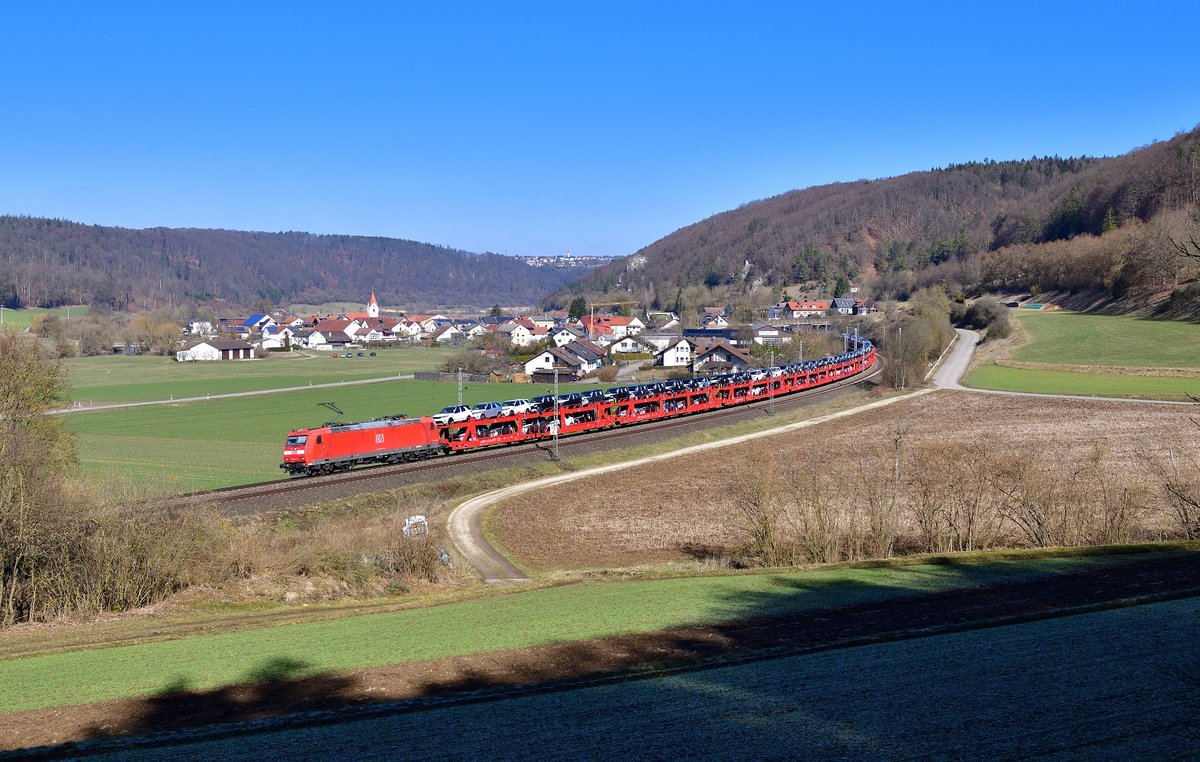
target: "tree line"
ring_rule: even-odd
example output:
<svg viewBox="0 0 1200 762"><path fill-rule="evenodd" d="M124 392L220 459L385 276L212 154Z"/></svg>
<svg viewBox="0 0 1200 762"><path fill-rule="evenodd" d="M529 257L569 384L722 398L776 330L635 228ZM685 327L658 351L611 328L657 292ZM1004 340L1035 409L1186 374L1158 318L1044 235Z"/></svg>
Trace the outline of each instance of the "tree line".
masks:
<svg viewBox="0 0 1200 762"><path fill-rule="evenodd" d="M399 591L409 584L442 580L452 574L439 555L445 544L439 525L422 537L406 539L401 528L409 506L399 504L364 521L360 515L331 520L237 523L206 507L171 507L153 499L149 491L115 480L88 481L76 474L73 442L60 417L44 414L68 400L64 370L38 338L0 329L0 626L77 614L124 610L151 604L190 586L250 585L288 575L325 579L336 593Z"/></svg>

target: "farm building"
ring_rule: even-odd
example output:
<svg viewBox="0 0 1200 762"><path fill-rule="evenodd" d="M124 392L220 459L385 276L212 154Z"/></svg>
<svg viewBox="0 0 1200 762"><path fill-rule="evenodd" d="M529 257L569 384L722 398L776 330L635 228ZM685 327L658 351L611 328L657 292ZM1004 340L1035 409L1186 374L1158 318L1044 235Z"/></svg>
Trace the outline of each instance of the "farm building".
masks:
<svg viewBox="0 0 1200 762"><path fill-rule="evenodd" d="M176 358L178 362L254 359L254 347L245 341L237 340L220 340L214 339L196 345L188 349L176 353Z"/></svg>

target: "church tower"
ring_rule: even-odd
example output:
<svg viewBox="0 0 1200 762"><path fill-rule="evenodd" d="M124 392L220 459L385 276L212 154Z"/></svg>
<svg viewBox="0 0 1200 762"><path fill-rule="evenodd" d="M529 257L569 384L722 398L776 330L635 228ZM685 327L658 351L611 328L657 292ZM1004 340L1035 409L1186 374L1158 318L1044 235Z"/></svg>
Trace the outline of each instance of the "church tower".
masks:
<svg viewBox="0 0 1200 762"><path fill-rule="evenodd" d="M372 291L367 307L367 313L369 318L378 318L380 315L380 309L375 295Z"/></svg>

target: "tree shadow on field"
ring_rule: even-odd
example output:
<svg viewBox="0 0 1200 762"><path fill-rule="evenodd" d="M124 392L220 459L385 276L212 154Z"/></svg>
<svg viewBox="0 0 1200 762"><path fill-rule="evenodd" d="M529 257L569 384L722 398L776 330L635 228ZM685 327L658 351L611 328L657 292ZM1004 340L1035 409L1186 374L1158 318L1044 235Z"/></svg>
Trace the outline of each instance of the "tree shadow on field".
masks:
<svg viewBox="0 0 1200 762"><path fill-rule="evenodd" d="M906 756L970 756L970 733L945 735L940 722L966 728L993 710L986 683L974 684L967 673L945 671L935 649L895 670L889 665L904 649L883 655L850 646L923 638L938 632L966 631L1000 619L1168 590L1193 590L1200 585L1200 552L1170 558L1140 559L1052 575L1015 573L1013 564L963 563L903 567L873 583L870 574L774 574L767 584L729 593L710 621L655 631L491 652L481 639L481 653L342 673L313 674L314 666L300 659L272 658L252 668L238 685L196 691L180 679L152 697L119 702L75 737L98 739L101 744L175 746L188 740L135 736L288 715L271 734L236 728L213 730L217 734L234 734L239 756L270 756L282 734L322 728L321 740L310 734L293 746L315 756L354 756L354 743L376 755L442 758L445 749L480 758L517 758L556 749L573 758L621 756L837 757L884 758L902 753L907 747L890 745L897 734L919 746ZM986 680L1011 679L1006 695L1024 696L1027 668L1051 676L1036 650L1013 657ZM927 683L937 689L914 704L892 707L880 696L896 697ZM1034 702L1032 714L1049 733L1069 719ZM991 748L1025 756L1019 733L1015 740L997 736ZM72 755L88 749L67 745L33 750L33 756ZM655 670L705 666L665 680ZM952 574L957 587L947 590L930 579ZM933 701L937 690L959 691L954 701ZM1009 636L997 629L988 648L1001 648ZM857 658L876 660L869 669L854 667ZM70 713L55 710L57 721L66 725ZM423 730L415 736L405 730L416 722ZM601 698L584 710L589 695ZM805 660L772 658L801 655Z"/></svg>
<svg viewBox="0 0 1200 762"><path fill-rule="evenodd" d="M287 712L325 709L342 706L353 700L354 679L334 674L311 674L311 663L287 657L277 657L261 663L248 672L238 684L203 690L192 689L187 678L179 677L155 694L139 701L134 709L121 717L86 729L83 734L91 739L125 735L135 735L222 723L250 721Z"/></svg>

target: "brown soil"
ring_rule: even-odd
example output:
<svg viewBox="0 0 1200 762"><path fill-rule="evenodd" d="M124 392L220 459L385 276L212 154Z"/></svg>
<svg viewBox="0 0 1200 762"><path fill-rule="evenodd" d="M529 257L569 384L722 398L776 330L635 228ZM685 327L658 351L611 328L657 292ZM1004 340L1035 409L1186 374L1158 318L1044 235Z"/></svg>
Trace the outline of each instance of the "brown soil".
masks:
<svg viewBox="0 0 1200 762"><path fill-rule="evenodd" d="M590 680L741 659L793 654L1000 624L1072 612L1063 609L1117 605L1137 595L1160 599L1200 594L1200 551L1124 562L1100 568L1025 582L911 597L878 604L828 608L785 617L752 619L403 665L307 677L290 677L287 663L259 684L5 715L0 737L0 750L48 746L36 756L74 755L87 749L62 744L88 739L109 739L324 710L334 711L294 719L305 724L353 719L366 711L404 711L432 701L479 701L519 692L558 690Z"/></svg>
<svg viewBox="0 0 1200 762"><path fill-rule="evenodd" d="M1065 461L1081 458L1100 446L1110 468L1129 475L1131 481L1149 483L1139 453L1167 442L1186 444L1195 440L1195 425L1177 408L1119 402L1063 400L941 392L796 432L727 448L721 452L693 455L524 495L498 506L490 518L490 530L522 567L539 570L624 567L663 561L686 561L730 551L739 539L735 512L730 503L727 486L753 477L758 463L771 456L784 463L824 453L846 464L878 464L877 458L891 448L891 435L898 426L907 428L906 446L938 441L970 447L981 438L1002 442L1007 453L1054 454Z"/></svg>

